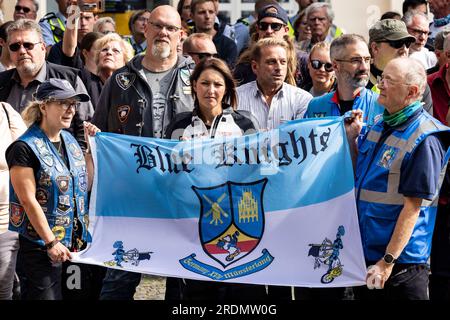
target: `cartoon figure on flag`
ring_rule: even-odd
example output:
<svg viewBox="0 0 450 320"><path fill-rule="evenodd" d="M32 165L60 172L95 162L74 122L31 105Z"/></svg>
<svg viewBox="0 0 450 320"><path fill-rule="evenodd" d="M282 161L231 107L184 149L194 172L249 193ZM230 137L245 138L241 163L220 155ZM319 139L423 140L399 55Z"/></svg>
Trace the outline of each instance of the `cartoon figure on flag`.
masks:
<svg viewBox="0 0 450 320"><path fill-rule="evenodd" d="M218 186L203 188L193 186L192 188L199 199L200 204L199 234L202 247L205 253L220 265L224 269L251 254L258 245L263 236L265 217L264 219L263 197L264 189L267 183L267 178L250 183L242 183L228 182ZM215 267L204 264L216 273L221 273ZM264 248L263 253L263 257L267 258L270 254ZM271 257L270 262L262 265L261 269L265 268L272 261L273 257ZM183 266L189 269L184 263L182 258L181 262ZM191 258L195 257L194 253Z"/></svg>
<svg viewBox="0 0 450 320"><path fill-rule="evenodd" d="M324 240L321 244L310 244L309 246L311 247L308 253L308 256L312 256L315 258L314 265L314 269L318 268L322 265L328 266L328 271L321 277L321 282L325 284L330 283L337 277L341 275L343 270L343 266L340 261L339 254L340 250L343 249L343 242L341 238L345 233L345 228L342 225L338 227L336 238L333 242L330 239L326 238Z"/></svg>
<svg viewBox="0 0 450 320"><path fill-rule="evenodd" d="M122 263L131 263L132 266L138 266L141 261L146 260L150 260L152 252L139 252L136 248L129 250L125 250L123 245L123 241L118 240L114 242L113 247L116 250L112 254L114 257L114 259L103 263L107 266L112 266L123 267Z"/></svg>

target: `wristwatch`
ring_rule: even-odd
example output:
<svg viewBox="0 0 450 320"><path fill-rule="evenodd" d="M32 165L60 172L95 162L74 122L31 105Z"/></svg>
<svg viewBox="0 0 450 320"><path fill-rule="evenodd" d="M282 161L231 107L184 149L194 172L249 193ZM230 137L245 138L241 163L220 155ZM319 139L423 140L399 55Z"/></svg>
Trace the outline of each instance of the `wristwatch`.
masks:
<svg viewBox="0 0 450 320"><path fill-rule="evenodd" d="M393 264L397 262L397 260L392 254L388 253L387 253L383 256L383 260L386 264L390 265Z"/></svg>
<svg viewBox="0 0 450 320"><path fill-rule="evenodd" d="M56 237L55 239L50 242L45 244L46 249L49 250L55 246L59 241Z"/></svg>

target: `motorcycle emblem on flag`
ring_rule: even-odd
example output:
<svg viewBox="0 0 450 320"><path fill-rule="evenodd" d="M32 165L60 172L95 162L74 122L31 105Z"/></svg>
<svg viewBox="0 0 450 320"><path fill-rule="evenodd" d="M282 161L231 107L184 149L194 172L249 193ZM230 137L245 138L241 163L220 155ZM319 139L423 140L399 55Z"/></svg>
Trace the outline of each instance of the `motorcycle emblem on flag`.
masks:
<svg viewBox="0 0 450 320"><path fill-rule="evenodd" d="M264 189L268 180L263 179L250 183L237 183L229 181L221 185L206 188L192 187L200 202L199 236L203 250L211 259L215 261L224 269L252 253L259 244L264 232L264 219L263 199ZM256 260L224 272L217 268L202 263L194 259L195 253L179 262L189 270L200 273L198 268L189 268L190 262L195 262L196 265L200 264L205 268L201 274L217 280L228 279L258 271L266 267L272 262L273 258L266 249L263 249L263 256L257 259L258 261L265 260L258 269L251 272L242 272L237 275L231 276L235 271L256 262ZM209 275L205 274L204 270L212 271Z"/></svg>

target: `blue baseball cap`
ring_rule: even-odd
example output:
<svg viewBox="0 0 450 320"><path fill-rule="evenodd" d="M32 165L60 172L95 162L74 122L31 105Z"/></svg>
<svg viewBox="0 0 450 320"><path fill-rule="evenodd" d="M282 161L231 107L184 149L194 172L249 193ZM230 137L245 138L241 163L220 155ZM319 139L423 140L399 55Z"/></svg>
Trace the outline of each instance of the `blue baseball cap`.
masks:
<svg viewBox="0 0 450 320"><path fill-rule="evenodd" d="M279 4L275 3L274 4L270 4L263 7L258 11L258 23L263 19L267 17L271 17L276 18L280 20L286 25L288 24L288 16L286 12Z"/></svg>
<svg viewBox="0 0 450 320"><path fill-rule="evenodd" d="M40 84L37 89L34 96L36 100L50 100L48 99L58 100L75 99L81 102L88 102L90 99L89 95L82 93L77 93L72 86L67 80L61 79L52 78L45 81Z"/></svg>

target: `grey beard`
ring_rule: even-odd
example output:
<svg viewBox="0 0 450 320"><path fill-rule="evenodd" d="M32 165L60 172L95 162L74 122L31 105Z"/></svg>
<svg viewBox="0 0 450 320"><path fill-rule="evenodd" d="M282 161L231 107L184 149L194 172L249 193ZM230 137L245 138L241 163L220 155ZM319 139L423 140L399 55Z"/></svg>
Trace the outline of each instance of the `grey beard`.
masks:
<svg viewBox="0 0 450 320"><path fill-rule="evenodd" d="M154 42L152 48L152 55L159 58L164 59L168 58L169 57L171 53L171 49L169 45L165 43L161 43L159 44Z"/></svg>
<svg viewBox="0 0 450 320"><path fill-rule="evenodd" d="M17 69L22 73L27 74L25 75L30 75L34 76L40 69L40 67L35 63L27 63L27 64L19 66Z"/></svg>

